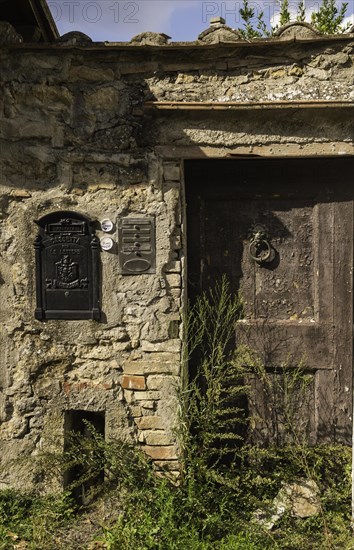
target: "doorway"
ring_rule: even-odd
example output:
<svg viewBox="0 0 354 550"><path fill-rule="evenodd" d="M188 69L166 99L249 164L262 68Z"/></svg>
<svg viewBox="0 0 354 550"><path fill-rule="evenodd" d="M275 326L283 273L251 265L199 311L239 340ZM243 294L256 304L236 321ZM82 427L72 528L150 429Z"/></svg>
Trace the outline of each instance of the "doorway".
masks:
<svg viewBox="0 0 354 550"><path fill-rule="evenodd" d="M299 422L306 421L306 436L310 443L340 443L351 444L352 378L353 270L353 237L354 161L352 157L322 158L283 158L279 159L247 158L224 160L191 160L185 162L185 175L187 214L188 297L193 301L199 293L205 291L224 275L228 278L232 291L240 293L244 305L243 320L235 326L235 345L246 344L257 353L274 387L287 369L293 373L301 366L308 380L307 396L298 408ZM262 418L257 436L260 440L275 443L274 438L281 430L282 415L278 413L278 426L274 427L271 397L264 392L264 385L249 364L251 391L249 410Z"/></svg>

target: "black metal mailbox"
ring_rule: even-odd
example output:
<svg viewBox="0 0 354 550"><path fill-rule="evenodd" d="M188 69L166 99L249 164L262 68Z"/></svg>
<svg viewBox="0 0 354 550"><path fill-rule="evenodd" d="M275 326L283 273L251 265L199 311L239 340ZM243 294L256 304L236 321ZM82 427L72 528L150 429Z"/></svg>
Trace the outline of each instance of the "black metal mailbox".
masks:
<svg viewBox="0 0 354 550"><path fill-rule="evenodd" d="M93 223L86 217L78 213L69 211L59 211L47 215L36 222L39 226L39 233L35 241L36 267L36 290L37 302L35 314L35 318L39 320L50 319L66 319L70 320L81 319L100 319L99 298L98 269L99 241L94 232Z"/></svg>

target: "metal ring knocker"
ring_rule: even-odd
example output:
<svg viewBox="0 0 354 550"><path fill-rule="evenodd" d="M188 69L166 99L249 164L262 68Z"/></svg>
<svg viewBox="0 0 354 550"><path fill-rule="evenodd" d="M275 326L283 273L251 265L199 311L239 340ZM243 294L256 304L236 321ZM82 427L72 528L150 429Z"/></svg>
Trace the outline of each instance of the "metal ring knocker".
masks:
<svg viewBox="0 0 354 550"><path fill-rule="evenodd" d="M259 224L258 224L253 227L250 239L249 252L250 258L260 265L264 263L270 263L273 259L273 251L272 247L269 242L269 238L268 233L265 227Z"/></svg>

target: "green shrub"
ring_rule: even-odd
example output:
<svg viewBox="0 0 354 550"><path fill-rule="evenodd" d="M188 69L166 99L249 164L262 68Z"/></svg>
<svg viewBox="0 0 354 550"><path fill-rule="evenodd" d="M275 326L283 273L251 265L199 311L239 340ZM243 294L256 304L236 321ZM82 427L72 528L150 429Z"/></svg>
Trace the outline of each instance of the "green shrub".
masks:
<svg viewBox="0 0 354 550"><path fill-rule="evenodd" d="M69 523L74 516L75 506L67 493L60 493L56 495L44 496L40 496L34 492L28 493L12 490L0 491L0 534L1 550L12 550L19 541L25 541L28 543L25 548L36 550L49 550L56 547L55 535L59 528Z"/></svg>
<svg viewBox="0 0 354 550"><path fill-rule="evenodd" d="M348 6L347 2L341 4L339 9L335 0L322 0L322 3L317 11L312 12L311 22L318 31L324 34L334 34L343 32L342 24L345 18Z"/></svg>
<svg viewBox="0 0 354 550"><path fill-rule="evenodd" d="M241 8L239 10L242 22L242 26L239 30L242 36L247 39L251 39L272 36L279 27L289 23L292 19L290 10L289 0L278 0L279 10L279 25L269 27L265 22L263 10L256 15L253 5L249 0L243 0ZM320 33L327 34L331 34L342 33L348 27L343 27L343 23L345 18L348 6L348 2L341 2L340 8L335 0L322 0L321 4L311 14L310 22ZM300 0L297 9L297 13L293 19L303 22L306 21L305 0Z"/></svg>

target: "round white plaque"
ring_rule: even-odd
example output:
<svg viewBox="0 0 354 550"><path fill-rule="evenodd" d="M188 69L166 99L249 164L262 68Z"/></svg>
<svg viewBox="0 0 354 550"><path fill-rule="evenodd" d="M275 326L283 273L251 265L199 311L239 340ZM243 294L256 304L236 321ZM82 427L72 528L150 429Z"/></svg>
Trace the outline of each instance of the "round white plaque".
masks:
<svg viewBox="0 0 354 550"><path fill-rule="evenodd" d="M105 237L100 240L100 243L102 250L107 251L111 250L112 249L114 244L113 240L109 237Z"/></svg>
<svg viewBox="0 0 354 550"><path fill-rule="evenodd" d="M109 219L105 219L100 222L101 228L101 230L105 232L109 232L112 231L113 227L113 224L111 220Z"/></svg>

